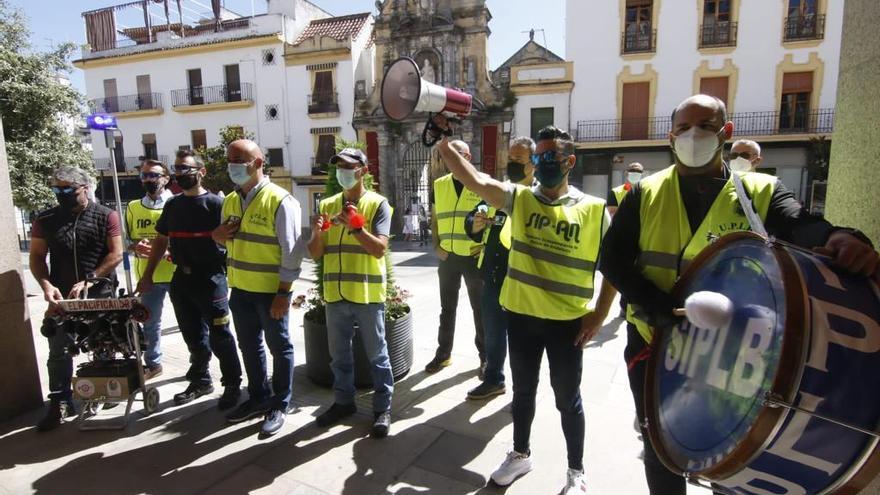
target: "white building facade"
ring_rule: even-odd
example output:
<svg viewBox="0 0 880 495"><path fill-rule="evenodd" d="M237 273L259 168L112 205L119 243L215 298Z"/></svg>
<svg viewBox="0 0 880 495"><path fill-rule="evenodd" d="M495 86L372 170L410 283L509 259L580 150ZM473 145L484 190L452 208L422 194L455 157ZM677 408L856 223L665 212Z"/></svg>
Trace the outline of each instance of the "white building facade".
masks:
<svg viewBox="0 0 880 495"><path fill-rule="evenodd" d="M610 188L622 182L622 171L629 162L640 161L650 173L671 164L668 141L671 112L678 103L692 94L705 93L724 99L736 128L734 138L755 139L764 149L763 171L775 174L803 200L809 189L808 163L823 145L812 144L811 139L832 136L844 2L825 0L623 0L594 1L567 0L566 52L574 65L575 86L572 93L571 130L578 142L580 167L586 192L605 197Z"/></svg>

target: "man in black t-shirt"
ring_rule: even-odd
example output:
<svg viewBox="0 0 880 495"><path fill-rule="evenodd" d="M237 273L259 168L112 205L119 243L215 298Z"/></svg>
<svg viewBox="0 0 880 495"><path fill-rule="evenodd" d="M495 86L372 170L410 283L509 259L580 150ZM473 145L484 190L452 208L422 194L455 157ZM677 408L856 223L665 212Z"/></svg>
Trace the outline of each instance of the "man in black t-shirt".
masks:
<svg viewBox="0 0 880 495"><path fill-rule="evenodd" d="M189 350L191 366L185 377L190 383L186 390L173 396L175 403L181 405L214 391L208 368L212 350L220 362L224 392L217 404L222 411L233 407L239 402L242 371L234 337L229 328L228 288L225 273L225 251L212 240L211 232L221 224L222 199L201 187L201 180L206 172L203 162L190 151L179 151L174 164L175 180L184 192L168 200L156 225L157 236L151 243L151 255L143 276L139 282L137 292L144 293L150 291L154 271L170 242L170 252L176 268L171 281L169 292L179 327Z"/></svg>

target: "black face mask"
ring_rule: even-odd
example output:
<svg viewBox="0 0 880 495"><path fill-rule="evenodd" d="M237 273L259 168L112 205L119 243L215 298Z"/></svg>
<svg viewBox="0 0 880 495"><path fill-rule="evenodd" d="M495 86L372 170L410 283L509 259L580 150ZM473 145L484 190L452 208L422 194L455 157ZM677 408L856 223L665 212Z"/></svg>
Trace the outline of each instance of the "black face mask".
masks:
<svg viewBox="0 0 880 495"><path fill-rule="evenodd" d="M163 189L163 186L157 182L143 182L143 186L146 192L150 195L155 195Z"/></svg>
<svg viewBox="0 0 880 495"><path fill-rule="evenodd" d="M540 160L535 171L536 178L544 187L552 189L560 184L567 174L567 171L563 173L562 166L562 162L558 162L554 160Z"/></svg>
<svg viewBox="0 0 880 495"><path fill-rule="evenodd" d="M188 174L186 175L176 175L175 179L179 186L184 190L188 190L199 185L199 178L198 174Z"/></svg>
<svg viewBox="0 0 880 495"><path fill-rule="evenodd" d="M521 163L513 161L509 161L507 165L507 171L508 177L511 182L518 183L522 181L526 176L525 171L525 165Z"/></svg>
<svg viewBox="0 0 880 495"><path fill-rule="evenodd" d="M69 210L79 206L78 195L78 190L75 190L68 193L57 193L55 194L57 202L61 208Z"/></svg>

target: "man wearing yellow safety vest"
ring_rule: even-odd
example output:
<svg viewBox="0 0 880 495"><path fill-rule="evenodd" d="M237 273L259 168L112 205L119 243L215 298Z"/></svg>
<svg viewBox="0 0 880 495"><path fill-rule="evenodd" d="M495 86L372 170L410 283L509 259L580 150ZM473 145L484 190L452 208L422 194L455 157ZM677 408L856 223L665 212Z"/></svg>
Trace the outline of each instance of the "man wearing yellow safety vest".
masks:
<svg viewBox="0 0 880 495"><path fill-rule="evenodd" d="M505 393L504 363L507 355L507 315L499 302L502 286L507 273L509 252L511 243L511 226L504 211L489 207L484 200L466 217L466 229L473 240L483 243L484 247L477 264L484 282L481 304L486 354L486 367L482 381L478 386L468 391L467 398L471 400L478 400ZM534 180L534 167L531 161L536 146L532 138L520 136L511 140L507 173L510 183L531 186Z"/></svg>
<svg viewBox="0 0 880 495"><path fill-rule="evenodd" d="M482 380L485 367L484 335L481 312L481 301L483 285L476 262L482 246L469 237L465 229L465 217L480 201L480 197L461 183L450 173L435 180L431 194L434 250L440 261L438 269L441 309L438 333L438 348L433 359L425 367L426 373L435 373L451 364L459 292L462 278L464 278L475 326L475 341L480 361L479 375ZM453 149L469 161L471 157L468 145L462 141L456 140L450 143Z"/></svg>
<svg viewBox="0 0 880 495"><path fill-rule="evenodd" d="M642 180L632 188L618 210L602 248L600 270L627 300L627 344L625 355L629 368L629 380L643 432L645 472L651 495L685 495L685 479L670 471L659 461L645 432L644 389L646 363L655 328L668 327L674 324L672 313L675 304L670 292L683 266L713 241L731 230L750 230L751 226L739 204L730 170L722 159L723 144L733 133L733 123L728 121L723 101L707 95L696 95L683 101L672 113L672 128L669 138L675 160L675 164ZM766 174L738 172L745 190L769 233L777 238L811 248L818 248L844 269L867 275L876 273L879 257L863 234L849 229L837 229L824 220L811 216L777 178Z"/></svg>
<svg viewBox="0 0 880 495"><path fill-rule="evenodd" d="M375 439L388 436L391 420L390 412L393 389L393 378L385 335L386 266L385 257L390 231L392 210L385 197L365 189L363 179L367 171L367 157L361 150L346 147L330 160L336 167L336 178L344 191L320 201L320 213L312 220L312 236L308 245L312 258L323 260L323 285L329 348L334 379L334 403L316 418L317 425L326 427L356 413L352 340L356 323L369 362L374 385L373 406L374 419L371 434Z"/></svg>
<svg viewBox="0 0 880 495"><path fill-rule="evenodd" d="M231 142L227 148L228 175L238 187L223 199L222 224L213 231L213 240L227 247L227 275L231 292L229 304L248 380L248 399L226 417L229 423L238 423L260 415L264 416L260 432L263 437L276 434L282 426L290 403L293 378L294 350L289 336L288 323L292 283L299 277L301 258L294 249L300 234L300 206L287 190L271 182L264 172L265 158L258 145L251 140L241 139ZM269 384L263 339L263 334L273 358L272 385Z"/></svg>
<svg viewBox="0 0 880 495"><path fill-rule="evenodd" d="M134 255L135 276L139 279L143 277L151 250L151 240L157 236L156 227L165 203L173 194L166 189L170 176L166 165L157 160L147 159L140 166L140 177L146 194L143 198L130 202L126 210L126 226L130 242L129 249ZM141 295L142 302L150 311L150 319L142 325L145 341L144 359L146 380L162 374L160 341L161 337L161 321L164 302L175 267L170 260L170 255L166 252L153 274L153 285L150 291Z"/></svg>
<svg viewBox="0 0 880 495"><path fill-rule="evenodd" d="M500 302L508 312L508 340L514 392L512 411L514 427L514 448L491 477L496 484L505 486L532 469L529 441L541 362L545 349L550 365L550 378L569 454L564 495L581 494L587 490L583 464L585 423L580 390L583 354L582 348L599 331L616 293L607 282L603 282L595 311L587 309L593 294L595 266L603 233L610 220L603 200L585 194L568 184L568 174L575 164L574 145L569 134L550 125L539 131L535 157L535 175L540 184L530 187L501 182L482 175L444 140L439 144L439 152L454 175L493 206L508 213L512 238L507 275L502 288ZM445 128L445 119L435 117L435 124Z"/></svg>
<svg viewBox="0 0 880 495"><path fill-rule="evenodd" d="M609 213L613 216L626 195L631 189L633 185L637 183L641 178L643 174L643 166L637 162L632 162L626 167L625 183L611 189L612 193L607 202L607 206Z"/></svg>

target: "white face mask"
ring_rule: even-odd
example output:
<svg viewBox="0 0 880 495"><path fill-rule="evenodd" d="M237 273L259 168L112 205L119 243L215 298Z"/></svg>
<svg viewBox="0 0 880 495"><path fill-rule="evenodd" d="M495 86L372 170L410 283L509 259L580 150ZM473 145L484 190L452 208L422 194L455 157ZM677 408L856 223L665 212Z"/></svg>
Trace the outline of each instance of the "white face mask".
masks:
<svg viewBox="0 0 880 495"><path fill-rule="evenodd" d="M729 167L731 171L742 172L748 172L752 170L752 163L747 159L743 157L737 157L737 158L729 162Z"/></svg>
<svg viewBox="0 0 880 495"><path fill-rule="evenodd" d="M683 165L694 168L703 167L712 159L722 144L718 140L718 135L724 130L723 128L717 133L693 127L685 132L677 136L674 143L674 151L679 160Z"/></svg>
<svg viewBox="0 0 880 495"><path fill-rule="evenodd" d="M642 177L642 173L638 172L628 172L627 175L627 180L630 184L634 184L639 181Z"/></svg>
<svg viewBox="0 0 880 495"><path fill-rule="evenodd" d="M337 180L344 190L348 190L354 187L358 182L356 175L357 170L352 170L337 168L336 173Z"/></svg>

